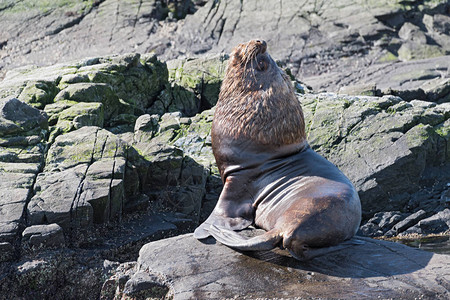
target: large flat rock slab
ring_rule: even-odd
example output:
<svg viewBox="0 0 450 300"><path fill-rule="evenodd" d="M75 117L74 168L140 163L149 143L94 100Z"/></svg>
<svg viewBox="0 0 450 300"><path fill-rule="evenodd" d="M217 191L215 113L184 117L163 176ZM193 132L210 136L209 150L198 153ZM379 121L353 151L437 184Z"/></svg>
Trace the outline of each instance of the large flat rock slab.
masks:
<svg viewBox="0 0 450 300"><path fill-rule="evenodd" d="M365 298L428 299L448 299L450 295L450 256L430 253L391 242L358 237L365 244L357 245L304 262L300 262L291 257L288 252L281 250L258 252L238 252L222 245L211 238L204 241L198 241L189 234L146 244L140 251L138 262L138 274L142 279L142 272L149 272L148 280L155 280L166 285L174 299L265 298L334 298L357 299ZM153 285L148 281L148 287Z"/></svg>

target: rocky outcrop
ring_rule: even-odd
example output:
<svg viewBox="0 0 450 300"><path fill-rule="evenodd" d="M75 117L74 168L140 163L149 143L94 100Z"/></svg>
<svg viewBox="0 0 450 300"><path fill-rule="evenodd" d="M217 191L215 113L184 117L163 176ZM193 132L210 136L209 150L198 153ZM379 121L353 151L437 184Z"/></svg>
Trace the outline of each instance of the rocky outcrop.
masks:
<svg viewBox="0 0 450 300"><path fill-rule="evenodd" d="M48 129L47 115L41 111L13 98L8 100L0 100L0 243L2 250L0 256L0 260L9 259L16 257L18 253L13 250L26 219L24 210L32 195L33 188L37 175L40 171L43 165L45 152L45 136Z"/></svg>
<svg viewBox="0 0 450 300"><path fill-rule="evenodd" d="M119 214L127 203L124 190L124 176L126 168L127 147L125 143L109 132L97 127L85 126L80 129L58 137L48 151L45 167L36 180L34 190L35 194L28 204L27 210L28 222L33 225L49 223L56 223L64 228L69 229L71 224L76 227L89 225L93 223L102 223Z"/></svg>
<svg viewBox="0 0 450 300"><path fill-rule="evenodd" d="M118 53L122 54L134 51L145 53L150 52L152 45L148 38L160 27L159 22L166 19L171 23L195 11L202 1L177 1L131 0L125 4L118 0L60 1L13 1L7 0L0 3L0 15L2 20L3 28L0 38L0 55L2 59L1 68L19 67L28 64L44 64L48 65L73 59Z"/></svg>
<svg viewBox="0 0 450 300"><path fill-rule="evenodd" d="M71 290L81 297L90 298L85 293L85 289L95 289L97 298L105 276L112 276L104 285L103 293L107 299L118 289L125 294L147 295L149 288L163 296L174 289L143 269L136 276L134 266L119 266L120 271L103 270L101 261L105 259L117 261L135 260L140 247L150 241L192 231L212 210L223 187L212 153L210 131L217 97L226 62L226 56L220 55L162 63L153 55L126 54L121 56L100 57L43 68L29 67L10 71L0 85L0 129L0 261L11 261L0 266L0 287L16 297L32 296L40 297L50 292L61 297ZM396 236L413 233L423 234L448 232L448 222L450 106L448 102L406 101L398 96L353 96L331 93L312 94L296 80L299 101L303 104L309 142L314 149L334 163L354 182L361 197L365 221L359 233L371 236ZM367 282L363 279L351 288L371 285L384 287L381 281ZM79 284L74 278L81 280L83 267L90 270L89 280ZM387 291L387 296L403 295L403 289ZM441 297L440 286L429 295ZM417 294L422 293L423 286L414 284ZM80 264L84 257L90 257L92 263ZM370 241L370 247L385 247ZM424 263L422 272L429 273ZM385 277L396 275L386 271Z"/></svg>
<svg viewBox="0 0 450 300"><path fill-rule="evenodd" d="M2 199L1 214L5 215L0 243L12 254L27 238L21 236L24 227L56 224L62 227L68 244L77 243L77 230L112 221L131 211L147 209L180 213L194 225L207 217L214 206L222 187L212 153L209 133L215 105L226 62L225 56L208 56L201 59L168 61L167 66L150 55L127 54L123 56L100 57L52 67L19 69L9 73L0 84L0 94L14 98L2 101L2 173L5 195ZM350 96L334 94L298 94L304 109L309 143L314 149L334 163L353 181L360 195L364 217L369 220L361 229L361 233L372 236L400 234L415 226L427 227L425 219L446 214L449 175L449 131L450 106L446 103L439 104L416 100L407 102L396 96ZM17 191L21 198L10 199L11 191ZM439 219L443 222L439 233L448 230L446 221ZM420 218L407 217L419 211L423 211ZM431 230L415 230L425 233Z"/></svg>
<svg viewBox="0 0 450 300"><path fill-rule="evenodd" d="M364 214L370 214L375 212L408 208L416 209L427 203L417 203L413 206L412 194L419 191L419 186L426 186L427 181L435 183L433 193L443 193L447 191L449 154L447 149L448 135L442 132L442 128L448 128L449 111L450 107L447 103L438 105L421 101L406 102L397 97L389 96L379 97L351 97L323 94L319 95L304 95L302 101L307 121L308 139L313 148L338 166L356 185L362 202ZM445 203L437 200L429 204L428 210L436 209L440 203L442 208ZM397 182L392 178L402 178Z"/></svg>
<svg viewBox="0 0 450 300"><path fill-rule="evenodd" d="M176 299L201 298L230 298L234 297L253 298L322 298L329 299L338 298L353 299L360 298L362 293L367 298L383 298L412 299L416 297L423 297L427 299L446 299L449 295L448 282L445 278L449 276L448 270L439 266L450 263L450 256L429 253L390 242L367 239L360 239L363 243L303 263L295 260L285 251L280 250L248 253L240 253L217 243L211 237L204 242L197 241L189 234L147 244L141 249L134 273L122 267L115 276L106 281L102 290L103 299L111 299L115 297L172 297Z"/></svg>
<svg viewBox="0 0 450 300"><path fill-rule="evenodd" d="M187 19L176 31L177 38L171 43L180 54L189 53L194 54L208 51L227 52L236 44L256 37L265 39L271 45L277 45L269 50L275 57L287 63L297 77L302 79L316 90L325 89L329 91L350 85L370 83L378 85L382 89L391 88L395 90L418 89L424 87L419 76L405 73L411 59L426 59L448 55L450 36L443 25L431 26L431 24L441 24L447 20L448 3L425 1L421 7L416 1L395 4L377 1L369 1L357 3L350 1L341 1L330 3L323 1L305 1L300 5L295 1L272 2L264 5L256 1L227 1L215 2L211 1ZM443 76L435 69L437 61L424 61L421 68L428 76L428 80L445 78L448 66L446 58L438 63ZM408 87L401 86L406 82L400 78L405 75L417 78L419 82L410 82ZM160 49L165 53L170 53L174 50ZM389 84L384 78L389 78Z"/></svg>
<svg viewBox="0 0 450 300"><path fill-rule="evenodd" d="M138 176L133 177L135 166L129 161L129 183L125 178L130 146L109 131L101 130L105 126L122 126L136 119L135 114L141 113L150 106L167 83L167 68L153 56L132 55L88 59L78 63L55 66L42 69L30 68L20 69L10 73L0 84L0 95L7 98L1 101L0 128L0 174L2 187L0 200L1 224L0 241L6 250L2 255L10 259L18 244L23 226L56 223L67 230L74 227L85 226L93 222L102 223L120 214L126 205L126 200L133 200L140 197Z"/></svg>

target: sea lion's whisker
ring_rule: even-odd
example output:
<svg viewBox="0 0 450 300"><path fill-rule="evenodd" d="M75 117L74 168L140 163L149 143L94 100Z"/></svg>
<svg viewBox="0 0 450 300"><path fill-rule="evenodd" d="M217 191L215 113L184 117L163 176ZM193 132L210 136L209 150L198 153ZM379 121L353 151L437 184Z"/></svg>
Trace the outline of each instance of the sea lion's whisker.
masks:
<svg viewBox="0 0 450 300"><path fill-rule="evenodd" d="M251 63L251 69L252 73L255 83L257 82L256 77L254 72L254 68L253 63L254 60L252 58Z"/></svg>

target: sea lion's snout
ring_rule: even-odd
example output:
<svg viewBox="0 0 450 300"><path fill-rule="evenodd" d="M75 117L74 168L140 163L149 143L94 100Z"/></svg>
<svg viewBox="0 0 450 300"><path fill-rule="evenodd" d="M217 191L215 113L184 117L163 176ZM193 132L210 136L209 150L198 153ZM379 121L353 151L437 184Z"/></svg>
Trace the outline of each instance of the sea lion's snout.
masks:
<svg viewBox="0 0 450 300"><path fill-rule="evenodd" d="M265 71L268 69L269 63L266 53L267 49L267 45L266 41L262 40L252 40L249 44L257 51L253 51L254 54L256 59L257 63L256 69L260 71Z"/></svg>

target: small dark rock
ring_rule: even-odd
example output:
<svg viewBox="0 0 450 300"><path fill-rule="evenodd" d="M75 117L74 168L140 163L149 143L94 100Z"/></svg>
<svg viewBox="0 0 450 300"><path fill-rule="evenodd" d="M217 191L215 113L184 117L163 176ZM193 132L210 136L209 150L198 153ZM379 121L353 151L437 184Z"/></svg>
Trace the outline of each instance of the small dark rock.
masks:
<svg viewBox="0 0 450 300"><path fill-rule="evenodd" d="M14 255L14 248L12 244L8 242L0 242L0 262L7 261L12 259Z"/></svg>
<svg viewBox="0 0 450 300"><path fill-rule="evenodd" d="M375 236L375 234L379 231L379 227L378 225L380 222L382 213L377 213L363 225L360 228L358 232L359 235L368 236Z"/></svg>
<svg viewBox="0 0 450 300"><path fill-rule="evenodd" d="M392 230L396 233L398 234L404 231L410 227L416 224L421 220L425 218L427 213L423 210L420 210L410 215L400 222L393 226Z"/></svg>
<svg viewBox="0 0 450 300"><path fill-rule="evenodd" d="M447 232L450 228L450 209L446 209L430 217L422 220L416 225L412 227L404 232L410 234L412 233L423 234L429 234Z"/></svg>
<svg viewBox="0 0 450 300"><path fill-rule="evenodd" d="M391 230L392 227L405 218L406 215L397 211L391 211L389 212L380 212L375 214L374 217L367 221L360 229L359 234L366 236L375 237L384 235Z"/></svg>
<svg viewBox="0 0 450 300"><path fill-rule="evenodd" d="M389 212L385 214L388 215L381 220L379 225L383 230L385 232L392 228L393 226L404 218L404 216L398 212Z"/></svg>
<svg viewBox="0 0 450 300"><path fill-rule="evenodd" d="M371 223L370 221L368 222L359 228L358 235L369 236L369 237L380 236L382 235L382 232L379 230L379 226L377 224ZM379 233L381 232L381 234Z"/></svg>
<svg viewBox="0 0 450 300"><path fill-rule="evenodd" d="M161 281L158 277L149 274L145 272L136 272L133 276L125 285L124 291L123 291L125 295L134 296L143 296L144 294L148 297L164 297L167 293L169 289L161 283Z"/></svg>

